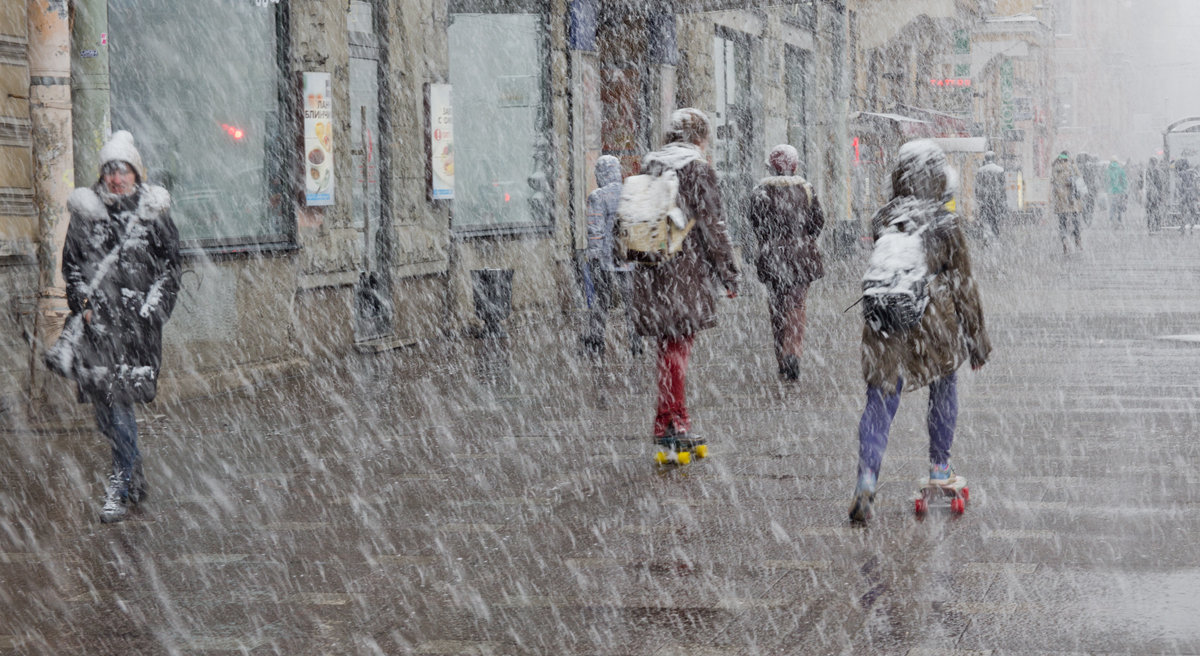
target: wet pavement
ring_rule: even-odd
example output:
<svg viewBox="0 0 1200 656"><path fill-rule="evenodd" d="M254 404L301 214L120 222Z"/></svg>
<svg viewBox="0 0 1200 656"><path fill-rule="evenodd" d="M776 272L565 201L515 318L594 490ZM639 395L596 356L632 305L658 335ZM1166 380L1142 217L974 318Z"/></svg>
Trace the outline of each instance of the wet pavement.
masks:
<svg viewBox="0 0 1200 656"><path fill-rule="evenodd" d="M653 360L628 354L618 315L611 321L609 359L597 368L578 355L575 328L551 315L511 320L503 350L467 338L315 367L311 376L139 412L151 497L122 525L97 522L107 449L92 430L3 432L0 498L0 653L39 654L890 654L1200 654L1200 511L1197 370L1200 328L1200 235L1113 228L1100 216L1084 234L1084 252L1064 256L1051 223L1014 227L1000 240L973 248L995 355L981 372L959 371L960 414L953 461L973 492L965 516L935 508L921 521L911 511L917 480L925 472L924 390L904 396L886 457L875 519L865 528L846 520L856 461L856 424L865 397L858 358L859 314L851 309L865 255L834 264L812 292L802 381L784 385L775 374L764 296L754 285L722 308L721 327L701 334L691 364L688 400L697 430L710 440L712 457L683 468L657 468L650 440Z"/></svg>

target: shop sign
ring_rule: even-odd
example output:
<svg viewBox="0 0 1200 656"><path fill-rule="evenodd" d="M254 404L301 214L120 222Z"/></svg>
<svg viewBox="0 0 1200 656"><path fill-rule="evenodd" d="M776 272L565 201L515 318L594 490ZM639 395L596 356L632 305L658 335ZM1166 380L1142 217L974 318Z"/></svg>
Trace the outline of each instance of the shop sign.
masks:
<svg viewBox="0 0 1200 656"><path fill-rule="evenodd" d="M432 179L431 184L431 198L435 200L446 200L454 198L454 174L455 170L454 159L451 84L429 84L429 132Z"/></svg>
<svg viewBox="0 0 1200 656"><path fill-rule="evenodd" d="M334 204L334 178L333 155L331 77L329 73L317 72L304 72L303 77L303 106L304 128L304 169L306 206L329 206Z"/></svg>

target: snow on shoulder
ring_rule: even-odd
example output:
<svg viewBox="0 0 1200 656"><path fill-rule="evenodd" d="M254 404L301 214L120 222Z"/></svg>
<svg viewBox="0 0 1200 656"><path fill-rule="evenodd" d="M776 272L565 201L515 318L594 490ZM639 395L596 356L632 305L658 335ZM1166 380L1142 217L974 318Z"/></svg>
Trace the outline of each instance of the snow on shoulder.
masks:
<svg viewBox="0 0 1200 656"><path fill-rule="evenodd" d="M697 145L684 142L672 142L664 146L661 150L648 153L643 157L643 168L648 168L652 162L659 162L664 168L678 170L694 161L705 159L703 152Z"/></svg>
<svg viewBox="0 0 1200 656"><path fill-rule="evenodd" d="M155 214L161 214L169 210L171 202L169 193L165 188L155 185L145 185L142 195L141 205L150 211Z"/></svg>
<svg viewBox="0 0 1200 656"><path fill-rule="evenodd" d="M768 176L761 179L758 184L764 186L778 186L782 187L793 186L801 186L807 184L807 180L803 176L794 175L790 176Z"/></svg>
<svg viewBox="0 0 1200 656"><path fill-rule="evenodd" d="M103 202L91 188L79 187L73 190L69 196L67 202L69 213L92 219L100 219L107 216L107 210Z"/></svg>

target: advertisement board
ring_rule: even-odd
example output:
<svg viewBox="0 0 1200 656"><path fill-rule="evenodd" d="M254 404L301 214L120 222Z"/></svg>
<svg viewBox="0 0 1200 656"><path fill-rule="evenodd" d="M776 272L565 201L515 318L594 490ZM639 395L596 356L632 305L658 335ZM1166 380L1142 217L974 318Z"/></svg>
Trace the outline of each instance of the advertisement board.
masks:
<svg viewBox="0 0 1200 656"><path fill-rule="evenodd" d="M451 84L429 84L429 125L431 181L431 199L436 200L448 200L454 198L454 159Z"/></svg>
<svg viewBox="0 0 1200 656"><path fill-rule="evenodd" d="M332 129L332 108L331 77L329 73L315 72L304 72L303 77L304 156L304 172L306 205L312 207L333 205L335 184L333 163L334 145Z"/></svg>

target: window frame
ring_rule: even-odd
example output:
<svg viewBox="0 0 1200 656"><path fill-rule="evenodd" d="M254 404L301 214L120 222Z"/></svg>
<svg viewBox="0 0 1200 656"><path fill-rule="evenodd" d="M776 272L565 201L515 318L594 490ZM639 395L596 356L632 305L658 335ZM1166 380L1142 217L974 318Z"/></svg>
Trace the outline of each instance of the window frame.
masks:
<svg viewBox="0 0 1200 656"><path fill-rule="evenodd" d="M538 37L538 50L543 54L537 91L538 100L536 132L543 134L551 134L554 127L554 98L552 86L553 43L550 5L547 0L449 0L447 13L451 23L455 14L482 14L503 15L524 14L535 15L539 24ZM451 238L455 240L468 240L480 238L546 236L553 235L557 228L558 220L553 209L558 191L554 176L555 163L561 156L552 142L542 167L550 190L549 207L541 218L530 222L487 225L461 225L456 223L455 216L460 198L457 190L451 204L449 227ZM447 82L453 82L447 61ZM447 46L449 41L447 26ZM437 203L447 201L427 201Z"/></svg>
<svg viewBox="0 0 1200 656"><path fill-rule="evenodd" d="M266 155L264 164L272 164L280 180L280 215L271 222L278 222L277 230L267 234L226 237L219 236L185 239L180 240L180 254L185 257L206 256L228 256L287 253L299 250L296 206L303 188L302 175L303 132L299 125L300 114L298 79L289 68L291 44L290 23L290 3L280 2L269 5L273 12L274 50L274 78L276 94L275 111L278 117L279 142L295 146L281 150L277 159ZM115 91L109 82L109 104ZM266 224L268 218L260 215L259 220ZM105 0L106 11L110 0Z"/></svg>

